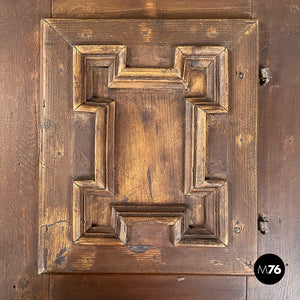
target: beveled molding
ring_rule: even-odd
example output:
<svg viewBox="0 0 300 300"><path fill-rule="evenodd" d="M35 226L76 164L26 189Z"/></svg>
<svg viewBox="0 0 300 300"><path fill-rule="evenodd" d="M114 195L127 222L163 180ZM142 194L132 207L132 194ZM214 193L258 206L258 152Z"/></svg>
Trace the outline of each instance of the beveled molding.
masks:
<svg viewBox="0 0 300 300"><path fill-rule="evenodd" d="M227 69L228 52L225 47L215 46L178 46L175 50L175 59L173 68L132 68L126 66L127 54L127 47L123 45L73 45L74 67L74 83L73 87L74 95L74 108L87 101L92 101L93 97L89 96L89 89L92 90L92 81L87 79L87 73L92 73L94 68L105 67L109 70L107 84L109 88L150 89L182 89L189 90L188 97L196 96L200 99L213 102L220 103L220 108L228 106L228 80ZM195 76L191 75L191 69L196 69L204 71L207 75L207 96L199 95L193 84L192 80ZM86 86L91 86L88 90Z"/></svg>
<svg viewBox="0 0 300 300"><path fill-rule="evenodd" d="M111 207L112 212L111 217L111 228L107 228L104 230L98 227L90 227L82 239L77 242L84 244L91 244L95 243L99 245L104 244L108 245L121 244L125 245L130 244L130 231L133 226L152 223L161 226L168 226L170 231L169 238L169 242L174 246L180 243L185 233L188 229L189 221L189 215L188 206L184 204L156 205L131 205L119 203L113 203ZM99 239L99 235L101 235L101 239ZM115 237L112 241L111 237Z"/></svg>
<svg viewBox="0 0 300 300"><path fill-rule="evenodd" d="M169 227L169 251L172 255L165 257L163 264L155 265L151 272L174 273L173 265L180 261L182 273L199 274L252 274L252 262L255 256L256 247L249 249L240 246L248 242L255 243L256 236L256 185L247 191L252 206L246 210L239 203L240 187L245 186L248 177L255 183L256 166L252 160L256 153L256 136L250 145L251 159L248 153L240 151L232 137L240 130L245 130L246 122L239 121L236 111L240 110L247 121L251 120L250 134L256 135L256 89L255 84L257 61L250 61L257 58L257 22L252 20L189 20L189 26L185 29L181 20L165 20L164 26L171 30L189 30L190 26L198 27L203 40L201 45L193 46L190 40L175 40L174 68L130 68L126 66L126 41L119 30L114 29L116 45L103 44L94 27L98 22L107 37L111 35L108 24L125 24L128 20L49 20L42 21L42 50L43 64L42 93L45 104L41 110L44 128L41 134L43 149L41 156L40 213L39 272L79 272L134 273L136 259L129 247L132 227L148 223L158 224ZM186 195L213 199L214 222L208 227L215 227L214 233L203 227L201 233L189 233L189 208L186 204L178 205L129 205L117 203L111 203L111 227L102 229L87 226L90 193L96 193L102 197L112 197L114 193L114 153L115 99L95 97L91 91L94 83L87 74L97 67L108 68L107 86L112 89L176 89L185 90L186 115L184 173L182 192ZM230 153L235 153L232 171L239 170L237 157L245 158L251 174L236 183L230 182L232 199L228 200L228 182L221 178L207 178L205 171L207 114L229 114L232 119L230 142L233 146ZM52 142L55 134L57 147L65 142L65 165L73 166L72 142L68 145L68 134L62 138L64 124L67 131L72 128L72 117L74 113L95 113L95 177L88 180L69 180L72 176L67 167L62 176L52 155L57 151ZM52 66L56 63L73 67L72 78L66 77L65 83L53 80L52 72L59 72ZM220 31L225 21L232 30L224 37L215 38L204 34L212 25ZM233 237L230 228L239 217L247 226L247 234ZM238 84L234 74L243 63L249 77ZM187 258L201 255L207 257L202 266L195 267L193 259ZM133 264L126 269L121 269L120 256ZM245 98L245 105L254 103L250 110L238 102L239 94ZM48 103L60 103L61 94L67 100L58 109ZM139 272L149 273L147 266L139 265ZM93 264L82 264L83 260L92 258ZM230 104L228 104L229 88L229 76L231 81ZM139 259L147 261L147 257L139 253ZM231 55L231 71L228 70L228 60ZM53 190L56 185L60 189L57 196ZM57 133L52 133L54 126L46 127L54 123ZM155 21L144 21L151 27ZM254 42L253 50L247 46ZM217 263L221 256L224 263ZM196 45L199 38L195 36L194 40ZM67 117L61 122L63 113ZM68 102L71 94L73 103ZM130 20L134 23L142 20ZM57 56L58 46L61 50Z"/></svg>
<svg viewBox="0 0 300 300"><path fill-rule="evenodd" d="M226 197L227 190L207 189L202 192L202 196L211 193L213 196L210 205L213 206L214 213L211 217L211 220L207 220L205 226L194 228L189 228L190 218L190 210L187 204L144 205L138 205L115 203L111 203L111 226L92 226L91 215L92 204L89 199L87 192L75 187L74 192L74 204L73 225L74 243L85 245L109 245L113 246L120 245L127 245L129 240L129 232L132 226L145 223L166 226L170 229L169 241L173 246L222 247L226 247L228 240L227 218ZM84 207L86 210L79 213L80 207Z"/></svg>
<svg viewBox="0 0 300 300"><path fill-rule="evenodd" d="M95 122L95 178L88 180L79 180L73 181L75 185L86 190L92 190L97 191L102 195L114 195L114 137L115 115L115 105L114 101L108 101L104 102L87 102L74 108L76 112L87 113L96 113Z"/></svg>
<svg viewBox="0 0 300 300"><path fill-rule="evenodd" d="M107 88L148 89L187 89L186 108L185 177L185 193L207 197L210 193L213 197L212 203L214 207L212 219L214 224L189 230L189 226L184 226L184 231L176 234L177 240L172 242L173 245L182 246L210 246L223 247L227 245L228 239L228 198L227 184L225 180L209 180L205 175L206 113L226 113L228 108L228 52L225 47L211 46L178 46L175 50L175 56L174 67L169 69L139 68L126 68L126 52L127 48L123 45L81 45L73 47L73 103L75 111L88 112L96 112L95 149L95 180L86 180L73 182L82 189L81 193L74 185L73 198L73 206L75 210L73 214L73 238L76 243L105 245L126 244L128 227L124 218L120 217L123 231L119 231L113 218L117 209L113 205L111 209L112 226L100 227L92 227L89 210L88 191L98 192L102 196L113 196L113 154L114 110L110 109L111 116L107 119L102 109L107 108L115 102L104 99L100 99L93 95L94 81L93 74L100 68L108 68ZM139 219L139 213L134 217L134 209L145 209L144 214L148 214L153 210L147 206L138 206L138 208L131 207L132 214L130 219ZM173 206L154 206L157 215ZM147 222L157 222L156 218L150 218ZM99 147L101 140L106 142L105 146ZM189 225L189 220L185 216L185 223ZM111 150L111 155L107 154L107 148ZM98 126L106 120L107 124ZM108 178L108 184L104 181Z"/></svg>

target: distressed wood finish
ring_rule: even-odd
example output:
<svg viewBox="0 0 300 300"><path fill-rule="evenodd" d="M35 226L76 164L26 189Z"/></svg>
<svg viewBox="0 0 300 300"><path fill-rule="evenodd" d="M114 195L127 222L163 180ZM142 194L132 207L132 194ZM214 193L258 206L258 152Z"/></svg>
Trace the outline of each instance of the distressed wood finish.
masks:
<svg viewBox="0 0 300 300"><path fill-rule="evenodd" d="M271 286L264 285L254 278L247 278L247 299L253 300L266 298L273 299L300 299L300 261L299 257L300 249L300 239L299 235L300 225L300 203L299 199L300 193L299 187L300 169L300 114L299 96L300 76L299 72L300 58L299 54L300 48L299 14L300 10L299 1L275 1L268 3L255 0L253 4L253 16L259 18L262 24L260 35L260 64L265 67L270 67L273 77L268 85L259 87L258 92L259 100L258 163L259 168L258 177L258 210L260 214L264 214L268 217L270 230L269 234L258 234L258 254L273 253L281 257L285 264L285 274L282 280L276 284Z"/></svg>
<svg viewBox="0 0 300 300"><path fill-rule="evenodd" d="M84 275L71 274L73 275L51 275L51 280L50 287L52 292L51 299L59 300L70 299L74 300L89 299L116 299L120 298L125 299L195 299L216 300L221 299L225 300L238 299L245 299L246 282L245 277L238 276L206 276L184 275L132 275L128 274L124 275L92 275L88 274Z"/></svg>
<svg viewBox="0 0 300 300"><path fill-rule="evenodd" d="M256 256L256 95L255 80L257 72L257 21L241 20L87 20L49 20L42 21L43 35L43 122L41 160L41 190L40 272L44 272L177 273L243 274L252 274L252 262ZM86 167L78 154L74 155L74 141L78 148L75 153L87 153L85 142L80 144L79 138L84 136L84 129L73 131L73 120L81 121L89 131L95 121L92 139ZM243 226L240 235L234 233L237 225ZM145 53L146 47L157 56L152 60L152 53ZM238 74L246 69L243 79ZM75 114L86 114L81 119ZM217 34L210 34L213 27ZM196 264L195 257L202 257ZM80 176L73 171L80 170Z"/></svg>
<svg viewBox="0 0 300 300"><path fill-rule="evenodd" d="M246 18L251 16L251 0L224 0L220 3L212 0L198 1L182 1L178 0L168 1L153 0L149 1L135 0L137 1L127 0L112 0L114 1L105 0L100 2L96 0L86 0L82 1L78 0L73 1L69 0L53 0L52 11L52 16L56 18L175 18L218 18Z"/></svg>
<svg viewBox="0 0 300 300"><path fill-rule="evenodd" d="M1 27L2 36L1 69L1 124L1 151L0 168L2 173L0 202L3 215L1 219L4 230L1 236L1 268L1 298L6 299L84 299L110 299L121 296L125 299L162 297L166 299L256 299L260 298L287 299L296 299L300 298L299 281L300 269L297 251L299 252L299 191L297 181L299 177L299 132L299 107L297 99L299 82L298 25L299 4L294 1L269 1L253 0L252 5L242 4L238 10L231 7L220 10L216 7L217 3L205 6L205 1L189 2L178 8L169 1L155 2L156 6L151 9L151 5L134 1L129 4L125 1L107 3L96 17L111 17L128 18L161 16L161 7L168 5L164 13L171 18L193 17L198 18L232 17L239 18L250 16L250 10L253 10L252 17L259 18L260 28L260 61L262 65L271 67L273 78L267 87L259 87L258 174L258 195L259 211L269 215L271 231L269 235L259 235L259 254L273 252L280 255L289 266L282 281L274 286L261 285L254 277L248 279L248 295L246 295L246 282L244 277L215 276L137 275L51 275L50 286L47 282L48 275L36 275L36 260L37 204L37 164L33 165L34 157L38 156L37 135L34 113L36 103L32 100L38 97L38 71L33 77L29 76L33 70L38 70L38 22L40 18L50 16L51 1L30 1L22 4L4 0L0 5L2 18ZM70 10L64 5L64 11L60 12L60 17L69 16L80 17L80 10ZM82 114L83 119L91 120L86 140L93 139L93 116ZM57 10L53 2L53 14ZM212 165L207 164L209 174ZM94 18L92 11L88 17ZM223 0L220 5L225 7Z"/></svg>
<svg viewBox="0 0 300 300"><path fill-rule="evenodd" d="M0 1L0 14L1 18L0 27L0 42L1 46L0 59L0 169L1 176L0 187L0 223L2 228L0 236L0 266L1 270L0 279L0 299L48 299L49 276L37 274L38 222L38 171L37 120L36 105L40 102L39 93L39 64L40 54L39 49L40 41L39 26L41 18L50 17L50 2L46 0L21 2L11 1Z"/></svg>
<svg viewBox="0 0 300 300"><path fill-rule="evenodd" d="M95 136L94 143L95 151L94 164L95 168L94 173L94 178L81 180L75 180L74 183L85 190L96 190L104 195L114 195L114 154L115 110L115 103L112 101L107 101L105 102L90 102L82 104L75 109L76 112L91 113L95 113Z"/></svg>
<svg viewBox="0 0 300 300"><path fill-rule="evenodd" d="M116 234L123 244L133 244L135 247L137 242L139 247L146 243L151 243L159 241L158 245L161 246L169 242L174 245L180 242L189 225L188 222L188 213L186 205L168 205L152 206L154 205L146 206L132 206L124 204L112 205L112 222L114 225ZM166 230L169 241L163 237L163 239L155 237L157 234L162 235L163 231L160 227L164 228L167 226ZM151 236L154 232L153 230L149 230L148 227L152 222L158 227L155 235ZM138 235L138 241L134 240L135 235ZM132 233L136 226L136 232Z"/></svg>

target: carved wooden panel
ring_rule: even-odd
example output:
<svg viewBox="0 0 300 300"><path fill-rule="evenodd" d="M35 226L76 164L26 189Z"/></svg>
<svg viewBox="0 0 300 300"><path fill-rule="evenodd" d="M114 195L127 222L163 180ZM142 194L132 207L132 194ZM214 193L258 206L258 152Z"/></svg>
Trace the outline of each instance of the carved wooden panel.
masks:
<svg viewBox="0 0 300 300"><path fill-rule="evenodd" d="M51 20L42 21L43 93L41 167L40 204L40 272L92 272L171 273L252 274L252 261L256 258L256 118L257 26L254 20Z"/></svg>

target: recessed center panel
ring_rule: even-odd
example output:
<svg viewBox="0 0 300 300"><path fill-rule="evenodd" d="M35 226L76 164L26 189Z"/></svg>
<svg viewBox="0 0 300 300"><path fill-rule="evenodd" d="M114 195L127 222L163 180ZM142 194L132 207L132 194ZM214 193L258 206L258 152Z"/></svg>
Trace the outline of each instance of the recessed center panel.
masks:
<svg viewBox="0 0 300 300"><path fill-rule="evenodd" d="M94 178L95 174L95 138L95 114L91 113L84 113L76 112L74 115L74 180L84 180Z"/></svg>
<svg viewBox="0 0 300 300"><path fill-rule="evenodd" d="M183 168L182 168L184 153L184 128L185 106L182 100L182 93L174 91L159 91L150 94L146 89L143 93L138 93L133 90L121 90L116 93L117 100L116 121L116 171L115 175L116 185L116 193L122 195L130 200L130 202L145 203L155 203L156 201L165 203L178 202L183 200L182 186L183 184Z"/></svg>

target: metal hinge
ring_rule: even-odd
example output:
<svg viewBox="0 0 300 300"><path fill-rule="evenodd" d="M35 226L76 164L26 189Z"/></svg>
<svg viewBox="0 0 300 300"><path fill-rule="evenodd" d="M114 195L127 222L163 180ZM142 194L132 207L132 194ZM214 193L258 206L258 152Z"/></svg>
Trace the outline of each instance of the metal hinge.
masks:
<svg viewBox="0 0 300 300"><path fill-rule="evenodd" d="M259 75L260 85L264 85L263 86L267 85L270 81L272 77L271 69L269 68L260 68L259 73Z"/></svg>
<svg viewBox="0 0 300 300"><path fill-rule="evenodd" d="M258 230L263 234L268 234L270 230L269 229L269 218L268 220L267 216L263 215L259 215L258 220Z"/></svg>

